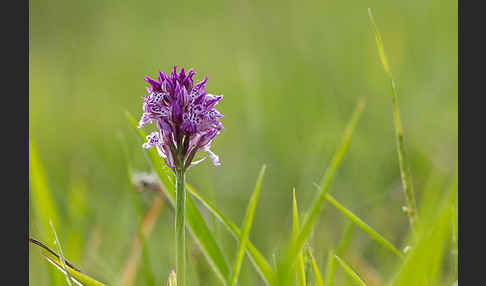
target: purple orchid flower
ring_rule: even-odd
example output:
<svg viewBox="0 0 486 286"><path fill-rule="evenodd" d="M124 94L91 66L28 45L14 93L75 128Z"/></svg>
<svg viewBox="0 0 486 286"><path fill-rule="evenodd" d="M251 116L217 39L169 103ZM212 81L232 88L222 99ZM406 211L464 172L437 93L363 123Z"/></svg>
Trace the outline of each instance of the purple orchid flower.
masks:
<svg viewBox="0 0 486 286"><path fill-rule="evenodd" d="M147 136L147 142L143 144L143 148L148 149L155 146L158 153L172 170L181 169L185 170L191 166L199 163L209 157L215 166L220 166L219 157L210 150L212 142L223 128L222 123L218 120L224 116L216 110L215 105L222 99L222 95L218 96L206 93L205 88L208 78L194 85L193 78L195 73L192 69L186 74L183 67L178 74L175 66L170 76L160 71L157 80L145 77L150 86L146 87L148 95L143 98L143 114L138 127L142 129L146 124L155 122L158 130ZM193 162L194 157L200 151L208 153L203 159Z"/></svg>

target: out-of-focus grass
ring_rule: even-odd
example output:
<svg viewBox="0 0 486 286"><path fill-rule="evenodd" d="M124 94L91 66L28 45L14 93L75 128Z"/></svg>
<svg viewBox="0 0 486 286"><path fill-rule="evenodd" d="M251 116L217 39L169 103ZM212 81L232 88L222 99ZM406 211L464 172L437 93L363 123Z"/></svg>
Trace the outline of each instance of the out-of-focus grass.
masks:
<svg viewBox="0 0 486 286"><path fill-rule="evenodd" d="M314 185L327 167L358 96L366 96L368 102L350 148L333 182L333 197L398 247L407 237L406 219L400 211L403 202L389 96L390 88L379 62L374 36L370 33L366 9L360 2L270 1L140 2L33 0L30 4L30 128L37 152L43 164L54 207L37 207L38 202L34 197L35 185L31 182L30 232L39 238L43 228L40 213L55 210L61 222L55 223L66 257L85 271L111 285L116 283L116 275L123 269L138 222L133 206L120 144L115 134L122 133L126 139L127 153L133 168L142 171L150 171L139 142L125 122L124 109L137 116L141 114L141 96L145 95L143 76L167 70L174 64L196 68L198 79L209 75L208 91L226 95L220 105L225 129L215 142L214 149L223 162L218 169L205 162L188 173L188 182L207 198L206 183L210 182L213 195L210 200L231 222L241 221L259 166L266 162L265 192L261 193L251 232L250 243L270 261L274 250L284 248L292 226L292 211L289 207L288 190L294 185L299 192L299 209L308 210L315 193ZM407 146L421 218L434 215L434 208L421 213L423 203L438 207L429 197L442 198L444 188L426 184L436 171L446 184L457 159L457 3L453 1L414 1L401 3L399 8L374 8L373 12L386 43L388 61L398 85L402 122L407 132ZM166 281L174 262L172 212L162 212L146 242L151 269L156 282ZM356 228L343 259L353 265L369 284L368 273L350 258L358 256L385 282L395 270L396 258ZM329 207L321 216L309 240L318 265L325 265L328 251L337 249L348 219ZM44 259L31 250L29 279L37 285L49 285ZM263 285L262 280L245 258L239 277L239 285ZM234 260L235 240L223 229L216 238L229 262ZM203 256L198 262L197 274L206 285L220 284ZM344 272L335 270L334 285L343 285L347 278ZM135 285L146 285L145 275L137 275ZM204 219L212 215L202 208ZM146 203L140 206L146 210L150 205ZM438 273L444 278L452 273Z"/></svg>

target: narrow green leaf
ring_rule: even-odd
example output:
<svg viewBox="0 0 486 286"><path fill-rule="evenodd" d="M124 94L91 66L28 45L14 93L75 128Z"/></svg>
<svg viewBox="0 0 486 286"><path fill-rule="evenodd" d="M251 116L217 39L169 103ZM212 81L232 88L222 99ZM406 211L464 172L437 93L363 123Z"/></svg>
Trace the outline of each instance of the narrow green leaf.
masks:
<svg viewBox="0 0 486 286"><path fill-rule="evenodd" d="M77 284L77 285L84 286L104 286L106 285L88 276L69 267L68 266L67 271L71 277L71 280ZM60 271L64 273L66 272L62 267L62 266L57 260L46 255L43 256Z"/></svg>
<svg viewBox="0 0 486 286"><path fill-rule="evenodd" d="M336 255L335 254L334 258L338 261L345 271L357 284L362 286L366 286L366 284L352 268L344 261L339 257Z"/></svg>
<svg viewBox="0 0 486 286"><path fill-rule="evenodd" d="M450 225L453 215L451 208L456 207L458 190L457 185L457 172L449 188L442 194L442 198L439 202L435 201L435 212L432 218L421 220L419 229L417 230L416 241L414 245L407 254L404 262L399 265L395 276L388 285L394 286L417 285L427 285L431 286L440 285L445 285L441 275L443 258L446 250L446 244L452 234L451 225Z"/></svg>
<svg viewBox="0 0 486 286"><path fill-rule="evenodd" d="M241 235L239 241L239 246L231 276L229 281L229 285L231 286L235 285L238 279L239 274L240 270L242 264L247 243L253 220L254 215L262 182L265 171L265 166L264 164L261 170L253 193L248 206L242 225L242 230Z"/></svg>
<svg viewBox="0 0 486 286"><path fill-rule="evenodd" d="M368 8L368 12L370 21L371 22L378 48L380 58L384 68L385 72L391 77L391 73L389 68L388 63L385 52L382 39L380 34L378 30L371 12L371 8Z"/></svg>
<svg viewBox="0 0 486 286"><path fill-rule="evenodd" d="M49 221L51 220L54 224L59 225L59 217L52 193L47 183L45 171L33 139L29 132L29 167L30 193L32 206L40 224L41 238L48 242L50 244L55 240L50 229ZM55 286L64 284L60 275L51 268L48 268L49 277L51 285Z"/></svg>
<svg viewBox="0 0 486 286"><path fill-rule="evenodd" d="M302 250L298 253L296 271L297 277L297 281L299 286L305 286L306 284L305 273L304 258L303 260ZM293 190L293 235L296 236L298 235L300 229L299 228L298 209L295 194L295 187Z"/></svg>
<svg viewBox="0 0 486 286"><path fill-rule="evenodd" d="M75 266L63 257L64 263L64 267L59 263L59 259L62 257L43 243L33 238L29 238L29 241L35 245L40 247L52 254L56 258L52 258L44 254L42 255L61 272L65 275L65 269L67 269L71 278L77 285L86 286L102 286L105 285L88 276L82 273L80 269Z"/></svg>
<svg viewBox="0 0 486 286"><path fill-rule="evenodd" d="M403 130L400 115L395 81L389 69L385 54L383 43L370 9L369 7L368 11L371 24L374 31L379 53L386 73L390 80L392 89L392 95L393 113L395 125L396 140L402 184L405 195L407 206L404 210L409 218L412 230L415 231L418 218L414 192L409 167L408 158L405 150Z"/></svg>
<svg viewBox="0 0 486 286"><path fill-rule="evenodd" d="M50 221L50 224L54 238L54 242L57 248L57 250L59 254L59 258L61 262L62 268L65 270L69 269L68 268L66 264L62 250L62 248L53 224L52 225L52 221ZM69 271L64 271L64 272L66 279L67 282L69 286L72 286L71 276L69 273Z"/></svg>
<svg viewBox="0 0 486 286"><path fill-rule="evenodd" d="M324 282L322 276L320 272L317 264L310 248L308 248L308 255L309 255L311 260L314 277L314 278L316 285L317 286L324 286Z"/></svg>
<svg viewBox="0 0 486 286"><path fill-rule="evenodd" d="M215 240L201 214L194 203L191 197L186 197L186 226L196 242L200 247L203 253L214 271L224 284L226 280L229 275L229 266L218 244ZM152 166L161 181L165 195L173 207L175 206L175 181L173 172L168 168L162 159L153 148L145 151ZM137 128L137 124L133 117L127 112L126 115L130 123L134 128L142 141L146 140L144 132Z"/></svg>
<svg viewBox="0 0 486 286"><path fill-rule="evenodd" d="M392 244L372 228L353 213L338 202L337 203L336 199L329 194L326 194L326 199L333 205L343 214L372 238L384 247L392 252L401 258L403 258L403 254L398 250Z"/></svg>
<svg viewBox="0 0 486 286"><path fill-rule="evenodd" d="M333 286L334 284L334 279L335 265L334 250L331 249L328 253L328 257L326 271L325 273L326 277L326 282L328 286Z"/></svg>
<svg viewBox="0 0 486 286"><path fill-rule="evenodd" d="M226 217L210 202L206 199L200 194L190 185L186 185L186 188L192 196L193 196L202 203L202 205L214 215L227 229L238 242L241 234L240 229L230 220ZM259 251L255 247L249 240L246 251L252 263L257 271L268 285L272 279L273 275L273 271L270 265Z"/></svg>
<svg viewBox="0 0 486 286"><path fill-rule="evenodd" d="M323 177L320 185L321 187L316 196L310 211L307 215L302 228L298 236L293 236L291 243L282 259L278 272L276 284L280 286L289 283L288 276L299 252L302 248L306 240L310 234L314 223L318 215L325 200L327 192L333 180L335 173L348 149L353 134L359 118L364 108L365 104L364 100L360 100L355 109L349 123L344 132L344 136L339 147L333 157L330 164Z"/></svg>
<svg viewBox="0 0 486 286"><path fill-rule="evenodd" d="M348 246L353 232L353 228L354 224L351 222L350 221L345 230L343 238L340 243L337 250L337 255L341 257L342 256L343 256Z"/></svg>
<svg viewBox="0 0 486 286"><path fill-rule="evenodd" d="M29 135L29 177L31 184L31 200L35 210L40 219L41 227L44 237L42 238L50 243L50 242L54 241L54 236L50 229L50 225L49 221L51 221L56 225L58 225L58 218L57 209L55 205L51 191L48 186L44 169L33 140Z"/></svg>

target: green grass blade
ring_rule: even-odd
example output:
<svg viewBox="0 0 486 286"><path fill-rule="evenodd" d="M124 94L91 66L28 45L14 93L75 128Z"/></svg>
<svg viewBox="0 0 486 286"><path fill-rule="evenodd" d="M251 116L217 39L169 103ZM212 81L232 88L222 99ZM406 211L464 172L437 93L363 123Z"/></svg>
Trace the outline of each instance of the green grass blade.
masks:
<svg viewBox="0 0 486 286"><path fill-rule="evenodd" d="M338 247L337 251L337 255L341 257L345 255L344 254L350 242L354 227L353 229L354 224L351 222L350 221L345 230L343 238Z"/></svg>
<svg viewBox="0 0 486 286"><path fill-rule="evenodd" d="M385 71L390 78L391 76L391 71L390 71L387 59L384 48L383 42L380 34L378 30L371 12L371 8L368 8L368 12L371 25L372 26L375 37L375 39L377 43L379 55Z"/></svg>
<svg viewBox="0 0 486 286"><path fill-rule="evenodd" d="M457 177L456 177L440 202L436 203L436 210L435 214L432 218L421 221L420 227L417 232L417 237L415 245L411 249L403 263L399 267L395 276L388 285L396 286L415 285L426 285L431 286L440 285L444 285L440 273L447 242L452 234L451 225L451 219L453 215L450 208L457 206Z"/></svg>
<svg viewBox="0 0 486 286"><path fill-rule="evenodd" d="M386 73L390 80L392 89L392 95L393 113L395 125L396 140L402 183L407 203L407 207L403 209L409 218L412 229L415 231L418 218L417 215L417 209L415 200L415 196L413 188L407 155L405 151L403 129L400 116L396 87L396 84L390 71L386 57L382 39L378 30L371 12L370 7L368 11L371 25L373 29L375 36L380 56Z"/></svg>
<svg viewBox="0 0 486 286"><path fill-rule="evenodd" d="M334 250L331 249L328 253L328 257L325 275L326 275L326 282L328 286L333 286L334 284L335 263L335 257L334 259L335 253L334 255Z"/></svg>
<svg viewBox="0 0 486 286"><path fill-rule="evenodd" d="M226 280L229 275L229 266L218 244L214 238L202 216L190 196L186 197L186 226L196 242L200 247L207 260L214 271L223 283L226 283ZM166 197L173 207L175 206L175 181L173 173L166 165L162 158L157 154L156 150L153 148L145 151L152 166L161 181ZM143 131L137 128L137 123L129 113L125 113L130 123L136 131L142 141L146 140L146 136Z"/></svg>
<svg viewBox="0 0 486 286"><path fill-rule="evenodd" d="M302 250L298 253L296 270L298 286L305 286L306 284L305 273L304 258L303 260ZM297 204L295 194L295 187L293 190L293 235L297 236L299 232L300 229L299 225L298 212Z"/></svg>
<svg viewBox="0 0 486 286"><path fill-rule="evenodd" d="M350 222L349 223L345 230L344 235L340 243L339 244L337 251L337 255L339 256L343 256L349 244L352 235L354 223ZM326 272L327 284L329 285L333 285L334 281L335 263L334 254L335 256L334 250L330 250L328 254L328 258Z"/></svg>
<svg viewBox="0 0 486 286"><path fill-rule="evenodd" d="M52 221L54 224L59 225L59 219L52 193L47 183L45 171L33 139L29 132L29 167L30 193L32 206L40 224L41 238L48 242L50 244L55 240L50 229L49 221ZM58 275L58 273L51 268L48 268L48 272L50 281L50 284L55 286L64 284L62 281L62 276Z"/></svg>
<svg viewBox="0 0 486 286"><path fill-rule="evenodd" d="M206 199L200 194L190 185L186 185L186 188L192 196L193 196L222 223L235 238L238 242L241 235L241 230L230 220L226 217L210 202ZM273 271L271 266L259 251L255 247L249 240L248 242L246 251L252 263L257 271L265 282L269 284L272 279L273 275Z"/></svg>
<svg viewBox="0 0 486 286"><path fill-rule="evenodd" d="M278 272L277 281L277 285L286 285L289 281L288 277L290 270L305 242L311 232L314 223L321 209L326 197L326 195L333 180L335 173L348 149L355 128L365 105L364 101L360 100L355 109L349 123L344 132L344 135L340 145L333 157L330 164L323 177L320 186L321 186L312 205L310 212L307 215L302 228L297 237L293 237L290 246L282 259Z"/></svg>
<svg viewBox="0 0 486 286"><path fill-rule="evenodd" d="M50 243L54 240L54 236L50 229L50 220L53 224L58 225L58 218L57 209L55 205L51 191L48 187L45 172L33 140L30 136L29 138L29 174L31 185L31 190L32 204L40 219L41 229L44 235L43 239Z"/></svg>
<svg viewBox="0 0 486 286"><path fill-rule="evenodd" d="M56 258L52 258L43 253L44 257L61 272L65 275L70 275L72 281L78 285L85 286L104 286L104 284L82 273L80 269L76 267L66 259L63 256L62 258L64 261L64 268L58 260L61 259L61 255L57 253L51 249L43 243L33 238L29 238L30 242L42 248L52 254ZM65 273L67 268L68 274Z"/></svg>
<svg viewBox="0 0 486 286"><path fill-rule="evenodd" d="M334 258L338 261L345 271L357 284L362 286L366 286L366 284L352 268L344 261L339 257L336 255L335 254Z"/></svg>
<svg viewBox="0 0 486 286"><path fill-rule="evenodd" d="M54 238L54 244L56 245L59 257L62 267L65 271L64 272L68 286L72 286L71 276L67 270L68 268L66 264L62 250L62 248L53 224L52 225L52 221L50 221L50 224Z"/></svg>
<svg viewBox="0 0 486 286"><path fill-rule="evenodd" d="M401 258L403 258L403 254L393 246L393 244L387 240L381 235L372 228L353 213L338 202L337 203L336 199L329 194L326 194L326 199L334 206L343 214L372 238L373 239L384 247L392 252Z"/></svg>
<svg viewBox="0 0 486 286"><path fill-rule="evenodd" d="M265 166L264 164L261 170L253 193L248 205L246 213L242 225L242 230L241 235L239 241L239 245L234 265L231 276L229 280L229 285L231 286L236 285L243 260L245 251L253 220L254 214L258 200L259 193L260 191L264 173L265 173Z"/></svg>
<svg viewBox="0 0 486 286"><path fill-rule="evenodd" d="M324 282L322 276L320 272L317 264L310 248L308 248L308 254L311 260L313 273L316 286L324 286Z"/></svg>
<svg viewBox="0 0 486 286"><path fill-rule="evenodd" d="M104 286L106 285L82 273L72 269L73 268L67 267L67 271L71 277L72 281L81 286ZM62 265L55 259L48 256L44 255L45 258L59 270L64 273L65 271L62 267Z"/></svg>

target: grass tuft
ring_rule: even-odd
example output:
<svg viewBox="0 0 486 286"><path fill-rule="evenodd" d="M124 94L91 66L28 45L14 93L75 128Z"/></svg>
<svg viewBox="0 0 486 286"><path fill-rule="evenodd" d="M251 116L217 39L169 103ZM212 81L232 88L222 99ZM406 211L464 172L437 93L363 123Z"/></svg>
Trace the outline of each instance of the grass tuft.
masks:
<svg viewBox="0 0 486 286"><path fill-rule="evenodd" d="M239 245L232 272L229 281L229 285L231 286L235 285L238 279L239 274L240 270L242 264L247 243L252 224L255 211L262 182L266 167L264 164L261 170L253 193L250 199L246 213L242 225L242 230L241 235L239 241Z"/></svg>

